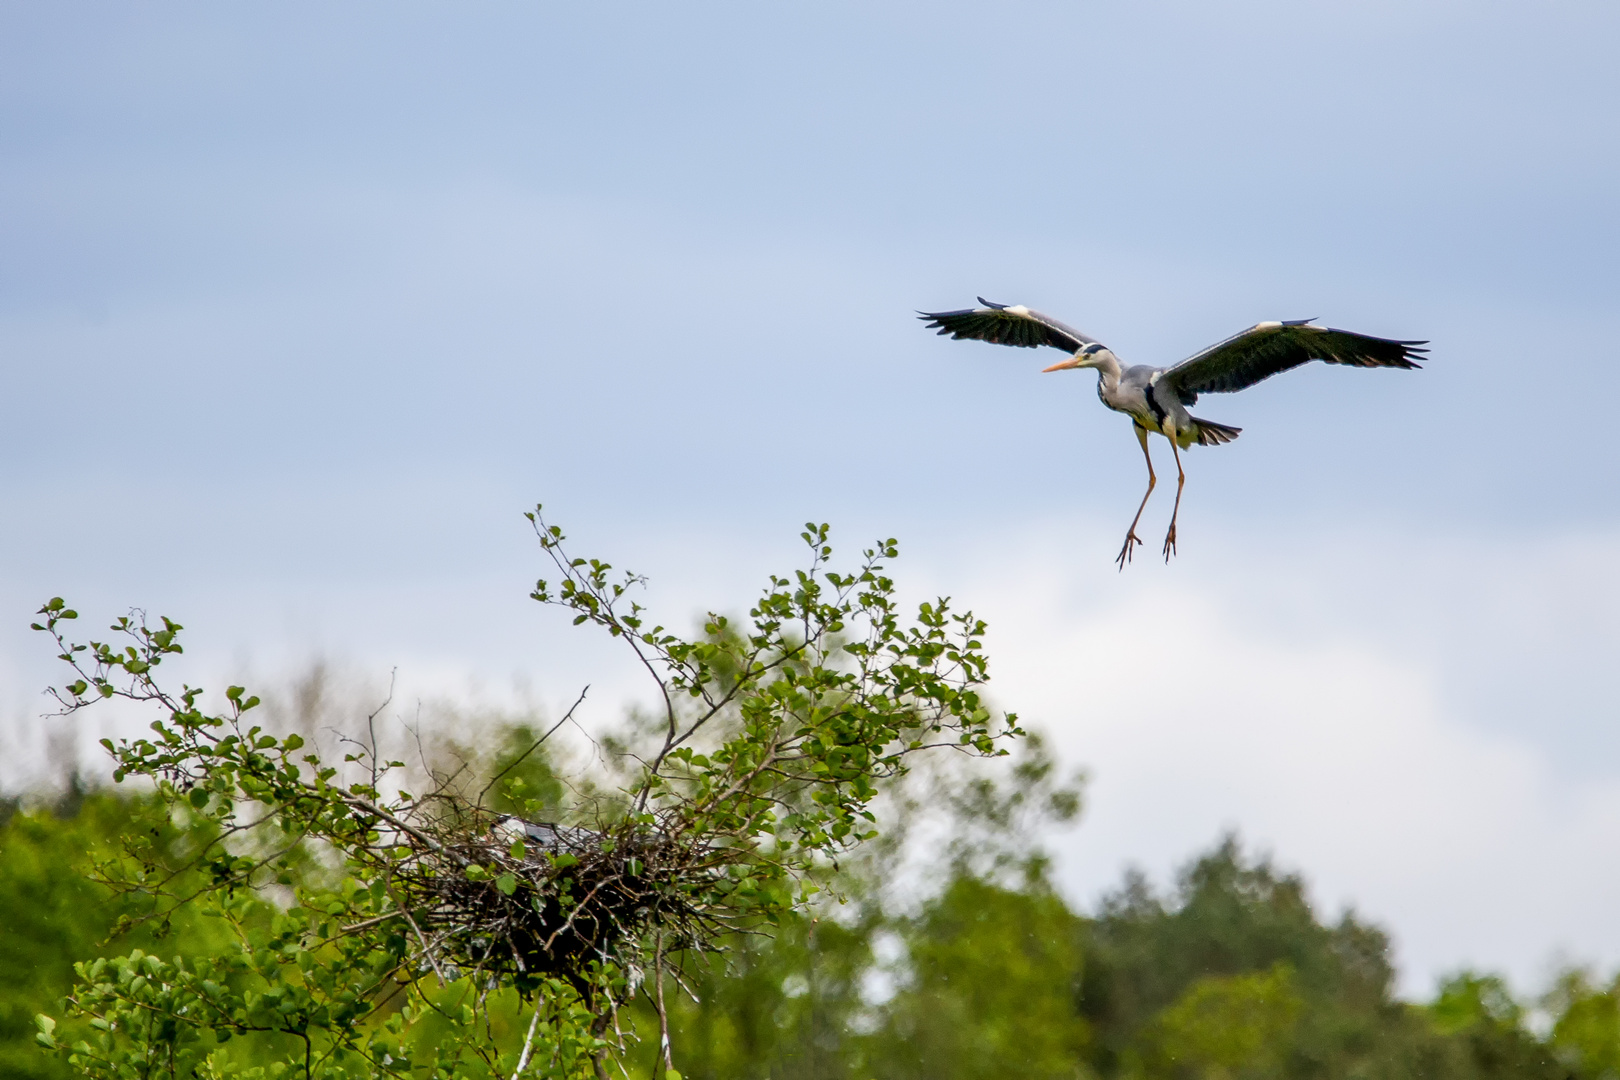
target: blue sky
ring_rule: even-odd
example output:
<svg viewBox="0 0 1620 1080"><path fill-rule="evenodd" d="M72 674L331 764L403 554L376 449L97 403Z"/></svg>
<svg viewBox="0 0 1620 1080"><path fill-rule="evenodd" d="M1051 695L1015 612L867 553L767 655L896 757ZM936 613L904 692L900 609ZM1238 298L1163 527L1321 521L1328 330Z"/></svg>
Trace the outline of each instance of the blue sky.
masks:
<svg viewBox="0 0 1620 1080"><path fill-rule="evenodd" d="M1411 988L1462 962L1499 966L1532 983L1555 953L1620 962L1620 717L1610 688L1620 590L1620 460L1610 430L1620 324L1620 69L1611 61L1620 15L1603 3L825 4L795 11L749 5L149 4L0 4L0 381L0 701L24 746L49 657L23 628L40 599L61 592L90 612L161 609L194 627L198 670L278 672L325 654L435 693L528 683L561 700L585 677L632 697L628 676L523 600L539 565L518 512L541 499L595 552L648 571L672 618L704 605L742 607L763 573L792 563L798 522L825 518L851 541L898 534L913 588L949 591L993 618L1003 701L1042 723L1094 778L1089 821L1066 842L1065 881L1085 898L1134 860L1159 873L1230 825L1310 874L1326 907L1350 902L1394 928ZM1051 311L1136 362L1170 363L1258 319L1316 316L1333 325L1434 342L1422 373L1306 368L1198 409L1246 431L1233 446L1191 452L1178 561L1110 564L1142 485L1129 423L1098 406L1087 374L1039 375L1055 357L930 337L911 312L968 304L976 294ZM1170 507L1162 487L1142 532L1155 549Z"/></svg>

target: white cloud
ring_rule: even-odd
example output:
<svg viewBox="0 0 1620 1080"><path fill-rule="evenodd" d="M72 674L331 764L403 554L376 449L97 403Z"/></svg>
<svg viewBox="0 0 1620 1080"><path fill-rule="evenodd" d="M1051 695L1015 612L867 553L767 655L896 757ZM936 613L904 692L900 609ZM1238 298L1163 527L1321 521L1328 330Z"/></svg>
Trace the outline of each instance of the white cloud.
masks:
<svg viewBox="0 0 1620 1080"><path fill-rule="evenodd" d="M1061 751L1093 772L1088 814L1080 830L1061 842L1063 880L1087 899L1117 882L1123 864L1141 864L1160 878L1227 827L1306 874L1327 916L1347 903L1394 931L1405 991L1425 994L1438 974L1465 964L1508 970L1522 987L1538 983L1555 952L1609 964L1620 961L1620 934L1611 917L1620 882L1620 762L1577 763L1583 740L1602 747L1615 713L1601 665L1567 660L1612 655L1616 631L1603 621L1617 586L1599 571L1620 554L1620 536L1557 541L1426 543L1417 558L1395 537L1370 533L1340 542L1297 535L1274 547L1311 554L1256 558L1251 536L1217 536L1167 570L1150 562L1111 576L1105 538L1088 529L1055 526L978 546L1002 552L998 566L959 591L992 618L998 696L1053 732ZM1533 658L1565 657L1560 703L1583 719L1551 731L1536 715L1482 716L1472 681L1489 680L1509 701L1532 699L1549 670ZM1425 629L1417 648L1408 645L1415 625ZM1345 559L1349 551L1393 553Z"/></svg>

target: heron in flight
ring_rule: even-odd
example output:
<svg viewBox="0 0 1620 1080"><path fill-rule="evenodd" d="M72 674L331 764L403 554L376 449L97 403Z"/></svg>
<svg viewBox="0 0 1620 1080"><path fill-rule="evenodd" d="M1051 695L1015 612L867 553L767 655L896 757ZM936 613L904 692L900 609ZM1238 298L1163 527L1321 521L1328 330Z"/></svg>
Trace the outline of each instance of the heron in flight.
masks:
<svg viewBox="0 0 1620 1080"><path fill-rule="evenodd" d="M1122 571L1140 540L1134 531L1157 481L1148 447L1148 433L1159 433L1169 440L1179 473L1176 501L1163 549L1166 562L1176 550L1176 521L1185 478L1179 451L1194 445L1219 445L1236 439L1241 429L1191 416L1187 410L1201 394L1240 391L1271 376L1313 360L1359 367L1419 368L1413 358L1426 352L1425 341L1392 340L1313 325L1312 319L1263 322L1207 348L1172 367L1124 366L1109 348L1057 320L1021 305L996 304L979 297L982 308L918 314L937 334L1020 347L1052 346L1072 355L1042 370L1046 372L1092 368L1099 372L1098 395L1104 405L1131 418L1148 467L1148 485L1116 561Z"/></svg>

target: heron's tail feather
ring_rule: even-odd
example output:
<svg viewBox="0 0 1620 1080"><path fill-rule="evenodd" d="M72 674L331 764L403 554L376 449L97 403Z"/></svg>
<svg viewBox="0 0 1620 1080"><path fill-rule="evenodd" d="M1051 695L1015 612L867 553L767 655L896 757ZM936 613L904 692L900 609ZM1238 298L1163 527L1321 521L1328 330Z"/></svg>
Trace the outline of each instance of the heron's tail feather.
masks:
<svg viewBox="0 0 1620 1080"><path fill-rule="evenodd" d="M1242 429L1205 420L1195 417L1191 417L1197 425L1197 442L1201 445L1218 445L1233 441L1237 438Z"/></svg>

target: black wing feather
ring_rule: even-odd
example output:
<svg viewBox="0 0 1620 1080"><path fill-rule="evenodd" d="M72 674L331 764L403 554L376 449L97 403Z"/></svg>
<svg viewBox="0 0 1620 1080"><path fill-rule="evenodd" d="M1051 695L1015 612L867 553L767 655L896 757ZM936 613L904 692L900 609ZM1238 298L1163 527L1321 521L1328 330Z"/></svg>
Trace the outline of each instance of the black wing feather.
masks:
<svg viewBox="0 0 1620 1080"><path fill-rule="evenodd" d="M1310 319L1288 322L1259 324L1206 349L1166 371L1160 380L1170 382L1187 405L1197 394L1239 391L1271 376L1313 360L1360 367L1420 368L1413 358L1426 353L1425 341L1385 339L1336 329L1310 325Z"/></svg>
<svg viewBox="0 0 1620 1080"><path fill-rule="evenodd" d="M949 335L958 340L971 339L1018 347L1051 346L1072 354L1095 340L1052 318L1024 307L996 304L980 298L981 308L932 313L920 312L919 316L930 329L937 329L939 335Z"/></svg>

